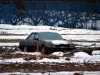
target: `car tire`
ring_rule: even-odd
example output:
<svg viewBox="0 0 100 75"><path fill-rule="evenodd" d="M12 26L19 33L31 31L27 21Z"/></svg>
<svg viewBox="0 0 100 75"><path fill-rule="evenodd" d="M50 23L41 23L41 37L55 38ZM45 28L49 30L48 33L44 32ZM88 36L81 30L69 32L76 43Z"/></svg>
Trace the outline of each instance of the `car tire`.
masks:
<svg viewBox="0 0 100 75"><path fill-rule="evenodd" d="M43 54L47 53L45 51L45 47L42 47L41 49L41 53Z"/></svg>
<svg viewBox="0 0 100 75"><path fill-rule="evenodd" d="M26 46L25 46L23 51L26 52L28 51Z"/></svg>

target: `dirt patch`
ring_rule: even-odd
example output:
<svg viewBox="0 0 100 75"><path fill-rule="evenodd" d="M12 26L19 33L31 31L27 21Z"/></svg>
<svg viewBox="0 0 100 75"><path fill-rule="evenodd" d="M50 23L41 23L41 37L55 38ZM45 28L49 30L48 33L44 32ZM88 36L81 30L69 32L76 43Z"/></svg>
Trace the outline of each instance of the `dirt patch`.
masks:
<svg viewBox="0 0 100 75"><path fill-rule="evenodd" d="M93 63L86 63L82 64L72 63L37 63L33 62L35 63L31 62L26 62L28 63L7 63L3 64L5 63L1 64L0 65L0 72L51 72L66 71L100 71L100 65L99 67L100 63L95 64Z"/></svg>

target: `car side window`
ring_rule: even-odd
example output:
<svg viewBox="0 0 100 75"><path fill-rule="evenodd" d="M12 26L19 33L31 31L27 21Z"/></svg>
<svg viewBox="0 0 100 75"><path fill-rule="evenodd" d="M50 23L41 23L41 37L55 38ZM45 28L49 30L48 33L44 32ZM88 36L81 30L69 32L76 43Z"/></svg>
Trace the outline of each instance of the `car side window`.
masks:
<svg viewBox="0 0 100 75"><path fill-rule="evenodd" d="M33 33L26 39L30 40L34 40L33 39L35 35L35 33Z"/></svg>
<svg viewBox="0 0 100 75"><path fill-rule="evenodd" d="M34 39L35 41L38 37L39 39L39 36L36 32Z"/></svg>

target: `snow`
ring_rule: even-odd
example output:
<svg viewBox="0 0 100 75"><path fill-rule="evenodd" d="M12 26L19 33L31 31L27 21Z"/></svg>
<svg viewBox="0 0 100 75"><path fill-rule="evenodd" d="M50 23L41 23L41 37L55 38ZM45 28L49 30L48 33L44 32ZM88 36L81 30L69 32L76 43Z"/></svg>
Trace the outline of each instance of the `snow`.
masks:
<svg viewBox="0 0 100 75"><path fill-rule="evenodd" d="M82 52L76 52L74 55L74 57L84 57L82 58L87 57L87 58L91 56L86 53Z"/></svg>
<svg viewBox="0 0 100 75"><path fill-rule="evenodd" d="M92 53L92 55L100 55L100 51L96 50L95 49Z"/></svg>
<svg viewBox="0 0 100 75"><path fill-rule="evenodd" d="M42 30L31 30L27 29L23 30L15 30L11 29L13 30L0 30L0 33L4 33L15 34L30 34L31 32L35 32L39 31L38 32L46 31L50 31L54 32L51 30L44 30L46 29ZM56 30L55 31L56 33Z"/></svg>
<svg viewBox="0 0 100 75"><path fill-rule="evenodd" d="M4 33L7 34L5 33L20 34L29 34L27 35L20 36L16 35L18 36L13 35L7 36L9 35L5 36L7 35L2 35L1 34L0 39L24 39L32 32L36 32L36 31L40 32L47 31L57 32L62 35L63 38L69 40L76 40L85 41L83 42L74 42L72 43L78 44L82 46L93 47L100 47L100 42L85 42L88 41L100 41L100 31L97 31L85 29L75 29L65 28L59 27L43 26L37 26L21 25L14 26L12 25L8 25L0 24L0 33ZM36 60L31 60L31 62L60 62L58 63L67 62L77 62L75 63L79 62L83 63L85 59L86 63L88 61L94 62L96 61L100 62L100 50L96 52L96 51L93 52L91 56L86 53L83 52L79 52L75 53L73 57L70 57L72 58L68 61L69 60L65 60L65 58L61 58L62 55L63 57L64 53L60 52L54 52L52 55L60 56L60 58L55 60L53 59L49 59L45 58L37 61L38 60L34 61ZM14 43L11 42L7 43L0 42L0 46L18 46L19 44L18 42ZM38 52L29 53L19 52L22 54L37 55L37 56L42 54ZM20 58L20 59L9 59L10 62L13 62L13 60L19 62L21 60L23 61L21 62L25 62L24 59ZM2 60L5 62L7 62L7 59ZM94 61L90 59L95 59ZM94 43L95 45L95 46L93 45ZM77 47L79 47L78 45ZM0 61L2 61L1 59Z"/></svg>
<svg viewBox="0 0 100 75"><path fill-rule="evenodd" d="M76 63L85 63L83 62L91 63L100 62L100 54L99 56L97 51L97 55L95 52L96 55L88 55L87 53L83 52L78 52L74 53L74 56L69 58L71 59L70 60L66 60L66 57L62 57L64 53L62 52L55 52L51 54L54 55L59 56L59 58L57 59L44 58L42 59L38 58L40 57L38 56L42 54L38 52L36 52L31 53L27 52L23 53L25 52L16 52L13 54L18 54L16 53L20 54L24 54L33 55L37 55L37 60L31 60L27 61L22 58L6 59L2 59L1 57L0 62L1 63L12 62L13 63L20 62L18 63L29 62L33 62L44 63L42 62L51 63L53 62L58 63L69 63L67 62ZM100 50L99 51L100 53Z"/></svg>
<svg viewBox="0 0 100 75"><path fill-rule="evenodd" d="M31 32L35 32L37 31L39 32L44 31L48 31L57 32L62 35L63 38L69 40L76 40L85 41L83 42L74 42L72 43L78 44L84 47L84 46L93 47L93 48L96 47L100 47L100 42L96 42L97 41L100 41L100 31L97 31L85 29L75 29L65 28L59 27L43 26L36 26L20 25L15 26L11 25L8 25L0 24L0 33L4 33L7 34L5 33L20 34L29 34L27 35L22 35L24 36L16 35L18 36L12 35L9 36L7 35L8 36L4 35L0 36L0 39L25 39ZM66 60L68 61L65 60L65 58L60 58L56 60L52 59L49 59L45 58L37 61L33 60L30 61L32 62L59 62L60 60L60 63L65 62L80 62L83 63L85 59L85 61L89 61L96 62L90 59L96 59L94 60L99 61L100 59L100 58L97 57L97 54L99 57L100 53L100 52L96 52L96 51L92 53L94 55L91 55L91 56L86 53L82 52L78 52L74 54L74 56L69 60L71 61ZM0 46L18 46L19 44L18 42L14 43L11 42L7 43L0 42ZM38 55L36 56L41 55L41 53L36 52L32 53L28 53L21 52L19 53L23 54ZM55 52L51 55L62 56L64 55L63 52ZM14 61L17 60L17 62L19 62L18 60L22 60L23 63L24 61L25 63L24 59L19 58L21 59L14 59ZM95 42L84 42L86 41L95 41ZM13 62L11 58L11 61L9 58L9 62ZM93 46L91 45L95 43L95 44L97 45ZM7 62L6 58L4 61L5 62ZM79 47L78 45L77 47Z"/></svg>
<svg viewBox="0 0 100 75"><path fill-rule="evenodd" d="M20 54L24 54L33 55L37 55L37 56L42 54L39 52L32 52L34 53L30 52L20 52ZM19 53L19 52L18 51L18 53Z"/></svg>
<svg viewBox="0 0 100 75"><path fill-rule="evenodd" d="M100 34L100 31L91 30L85 29L66 29L64 30L58 29L61 30L60 33L61 34L82 34L80 35L87 34L91 35L96 34L94 35Z"/></svg>
<svg viewBox="0 0 100 75"><path fill-rule="evenodd" d="M8 73L10 72L6 73L0 73L2 75L16 75L14 74L19 75L73 75L75 73L79 73L80 75L84 74L82 75L100 75L100 72L98 71L95 72L95 71L90 72L92 71L77 71L69 72L71 71L64 72L66 71L62 71L60 72L53 72L41 73L26 73L16 72Z"/></svg>
<svg viewBox="0 0 100 75"><path fill-rule="evenodd" d="M83 42L79 42L77 41L72 43L78 44L82 46L100 47L100 42L96 42L96 41L100 41L100 31L89 30L85 29L75 29L65 28L59 27L43 26L34 26L22 25L18 26L20 25L15 26L9 25L0 24L0 34L5 33L5 34L9 33L16 34L28 34L28 35L18 36L12 35L8 36L4 35L0 35L0 39L24 39L32 32L39 31L50 31L57 32L62 35L63 38L69 40L76 40L85 41ZM15 52L16 55L18 53L23 54L35 55L37 56L37 60L31 60L27 61L23 59L25 58L18 58L6 59L0 58L0 63L7 63L11 62L14 63L19 62L17 63L32 62L36 62L41 63L45 62L50 63L54 62L57 63L84 63L84 62L91 63L95 63L99 62L100 64L100 50L94 50L92 53L92 55L90 55L84 52L78 52L74 53L74 54L71 58L70 56L70 60L66 60L66 57L61 57L65 54L62 52L55 52L51 54L54 55L59 56L59 58L57 59L52 59L46 58L40 59L38 56L42 54L38 52L29 53L31 52ZM10 75L12 74L21 75L19 74L24 75L50 75L48 74L53 75L72 75L77 71L73 72L66 72L62 71L64 72L55 72L39 73L22 73L18 72L8 73L10 72L6 73L0 73L0 75ZM17 46L19 45L18 42L14 43L11 42L7 43L0 42L0 46ZM84 71L84 75L100 75L100 71L96 72L94 72ZM94 44L95 42L96 46L92 46L92 44ZM91 41L92 42L87 42L87 41ZM80 73L80 72L81 71L77 72ZM79 47L81 46L76 46Z"/></svg>
<svg viewBox="0 0 100 75"><path fill-rule="evenodd" d="M52 55L61 56L65 55L64 54L63 52L55 52L53 53L52 54Z"/></svg>
<svg viewBox="0 0 100 75"><path fill-rule="evenodd" d="M13 30L18 30L22 29L23 30L27 29L34 30L42 29L45 30L43 29L47 30L50 29L50 26L35 26L23 25L15 25L17 26L5 24L0 24L0 29L6 29L10 30L15 29Z"/></svg>
<svg viewBox="0 0 100 75"><path fill-rule="evenodd" d="M18 43L0 43L0 46L18 46L20 44Z"/></svg>
<svg viewBox="0 0 100 75"><path fill-rule="evenodd" d="M75 29L65 28L59 27L45 26L35 26L23 25L19 25L15 26L11 25L0 24L0 33L2 34L3 33L8 34L6 33L11 34L28 34L26 35L21 36L19 35L20 36L10 35L10 37L7 35L8 36L4 35L0 35L0 39L24 39L32 32L34 32L39 31L37 32L44 31L48 31L57 32L62 35L63 38L67 40L79 40L82 42L75 41L77 42L73 42L73 43L85 45L90 45L94 43L95 43L99 46L100 46L100 42L97 41L100 41L100 37L99 39L100 35L100 31L91 30L85 29ZM5 45L9 45L4 43L2 43L0 42L1 43L0 46L3 45L4 46ZM16 45L18 45L17 43ZM92 42L89 42L90 41ZM10 42L9 44L10 45ZM12 46L12 43L11 44Z"/></svg>
<svg viewBox="0 0 100 75"><path fill-rule="evenodd" d="M0 62L3 63L8 63L12 62L13 63L18 63L18 62L22 63L27 61L22 58L13 58L11 59L5 59Z"/></svg>
<svg viewBox="0 0 100 75"><path fill-rule="evenodd" d="M74 40L80 40L78 39L85 41L94 41L92 40L96 41L100 41L100 37L99 39L100 35L90 35L86 34L84 35L62 35L62 37L68 39L66 40L71 40L69 39ZM87 39L88 38L90 39Z"/></svg>
<svg viewBox="0 0 100 75"><path fill-rule="evenodd" d="M91 47L92 44L96 43L97 46L94 46L94 47L100 47L100 42L72 42L76 44L81 45L81 46L88 46L88 47ZM93 47L93 46L92 47Z"/></svg>
<svg viewBox="0 0 100 75"><path fill-rule="evenodd" d="M0 39L24 39L28 36L0 36Z"/></svg>
<svg viewBox="0 0 100 75"><path fill-rule="evenodd" d="M76 52L76 53L75 52L73 58L71 58L71 62L75 62L75 63L84 63L84 62L87 62L87 63L96 63L96 62L100 62L100 55L98 55L98 53L100 50L98 52L95 53L96 55L89 55L87 53L84 53L84 52ZM94 51L93 53L96 52ZM97 54L96 53L97 53Z"/></svg>

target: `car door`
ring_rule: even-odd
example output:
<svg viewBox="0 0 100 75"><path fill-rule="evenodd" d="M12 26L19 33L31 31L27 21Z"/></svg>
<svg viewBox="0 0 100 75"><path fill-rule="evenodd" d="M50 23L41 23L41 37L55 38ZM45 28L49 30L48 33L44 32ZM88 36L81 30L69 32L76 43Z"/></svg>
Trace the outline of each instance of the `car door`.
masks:
<svg viewBox="0 0 100 75"><path fill-rule="evenodd" d="M25 42L26 42L26 46L29 47L30 47L34 46L33 42L34 44L34 39L33 41L35 34L36 33L31 33L33 34L30 34L28 38L27 38Z"/></svg>
<svg viewBox="0 0 100 75"><path fill-rule="evenodd" d="M39 37L38 34L39 33L33 33L30 35L29 36L26 40L26 43L27 47L36 47L37 45L37 38Z"/></svg>

